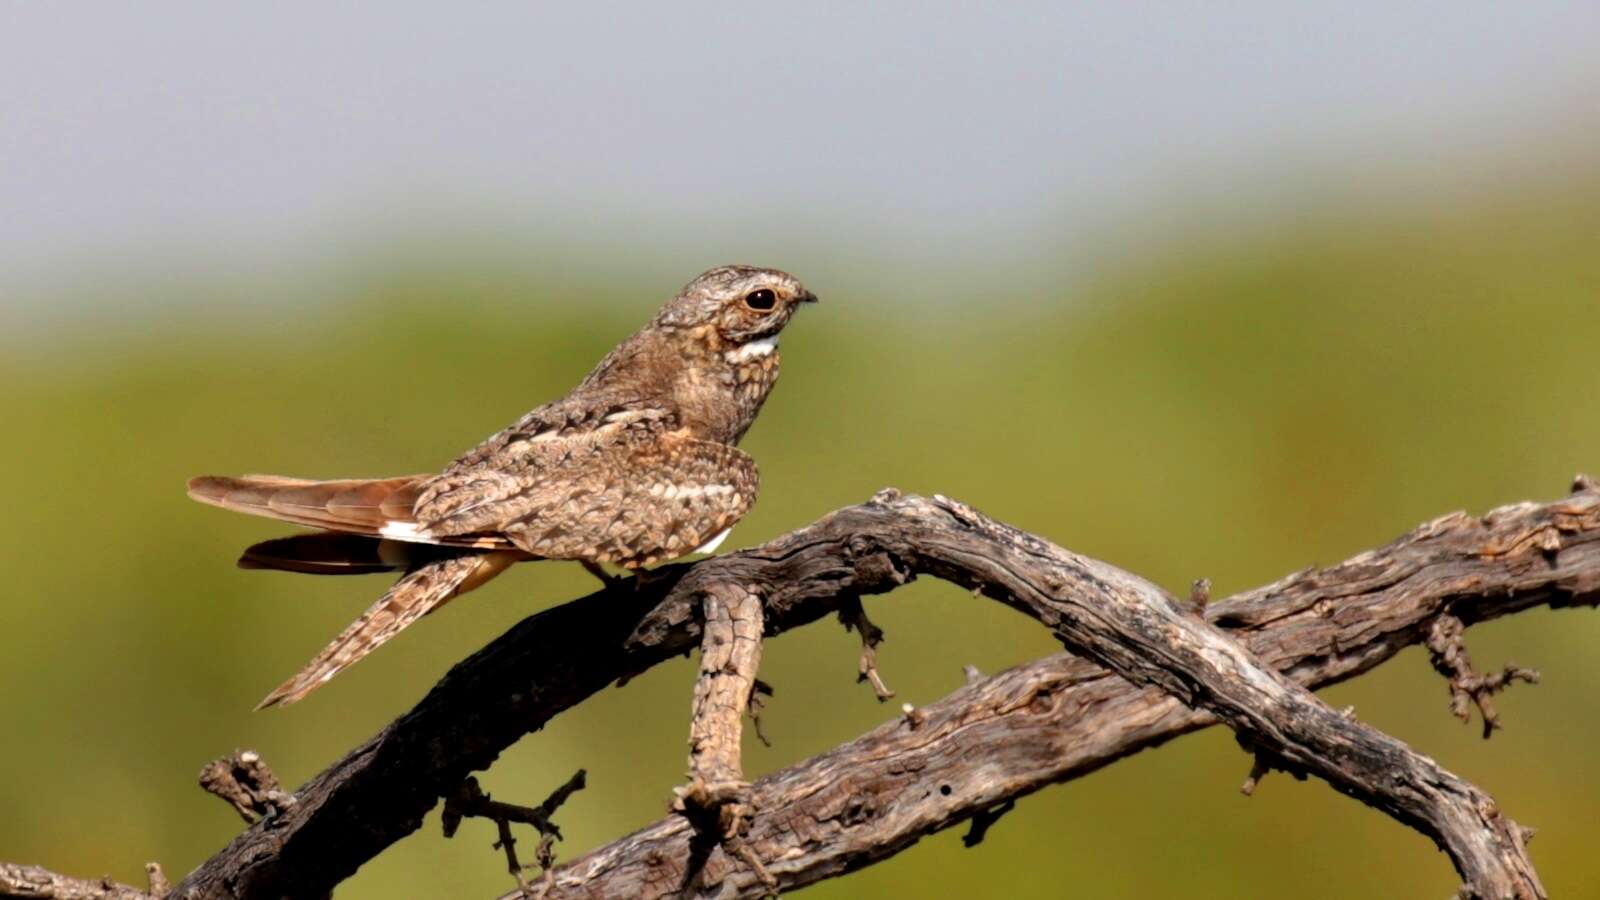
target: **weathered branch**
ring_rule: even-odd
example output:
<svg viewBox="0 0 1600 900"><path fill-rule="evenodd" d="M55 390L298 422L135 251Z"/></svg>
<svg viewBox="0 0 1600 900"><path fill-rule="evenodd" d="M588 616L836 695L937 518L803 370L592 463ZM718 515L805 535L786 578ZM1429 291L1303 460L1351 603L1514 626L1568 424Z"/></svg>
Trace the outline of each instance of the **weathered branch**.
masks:
<svg viewBox="0 0 1600 900"><path fill-rule="evenodd" d="M1078 777L1129 754L1217 721L1160 691L1141 690L1081 659L1060 655L1000 674L919 709L916 728L898 719L841 748L755 782L747 841L784 888L797 887L868 865L929 835L1052 783ZM1447 609L1471 624L1537 606L1595 605L1600 599L1600 496L1591 493L1543 506L1521 503L1480 519L1456 513L1426 524L1382 550L1364 553L1338 566L1304 573L1207 608L1208 618L1230 630L1263 660L1309 687L1330 684L1367 671L1411 644L1423 643L1433 619ZM767 890L735 862L714 856L685 882L686 826L672 817L557 869L554 896L762 896ZM1520 843L1524 836L1508 825L1507 837Z"/></svg>
<svg viewBox="0 0 1600 900"><path fill-rule="evenodd" d="M36 866L24 866L0 862L0 898L27 898L31 900L161 900L168 888L166 877L158 863L146 864L146 870L150 885L149 890L142 890L114 881L108 877L97 880L79 879L58 874Z"/></svg>
<svg viewBox="0 0 1600 900"><path fill-rule="evenodd" d="M746 589L730 583L715 586L705 595L704 624L699 677L694 689L689 742L689 783L677 789L674 809L694 816L707 815L710 835L734 841L749 809L743 801L749 786L743 775L741 757L742 719L753 694L761 653L763 618L760 598Z"/></svg>
<svg viewBox="0 0 1600 900"><path fill-rule="evenodd" d="M1503 816L1489 796L1393 738L1331 709L1304 688L1278 674L1239 643L1192 615L1158 587L1112 566L1077 555L992 520L959 503L935 497L937 507L960 524L961 530L937 522L913 544L917 568L972 588L1039 618L1070 648L1092 658L1134 683L1157 686L1189 705L1213 713L1235 729L1244 744L1277 767L1318 776L1340 791L1383 811L1434 839L1450 856L1473 898L1541 898L1545 895L1525 851L1520 827Z"/></svg>
<svg viewBox="0 0 1600 900"><path fill-rule="evenodd" d="M252 828L176 888L178 896L314 895L324 892L389 843L411 832L443 793L526 732L618 677L634 674L697 643L699 598L714 583L757 585L765 600L769 635L836 611L842 598L889 590L921 570L947 576L953 560L976 572L985 564L917 549L918 542L959 555L963 548L936 540L973 527L954 506L885 496L754 549L679 568L639 593L598 594L531 618L453 670L419 706L297 792L297 805ZM1390 547L1208 607L1205 618L1228 629L1262 661L1305 684L1324 684L1362 672L1421 638L1432 618L1446 611L1468 624L1541 604L1594 603L1600 588L1600 518L1594 493L1555 503L1505 508L1481 520L1458 514L1428 524ZM942 780L931 804L900 790L883 795L852 779L856 792L811 794L796 815L820 824L807 844L761 843L780 807L764 805L765 790L804 773L782 773L755 786L761 811L751 825L750 842L785 886L809 883L895 852L925 834L1049 783L1068 778L1213 721L1158 691L1141 691L1085 662L1053 658L974 685L961 721L981 718L987 696L1008 752L989 759L981 785ZM560 870L569 888L574 873L622 880L634 864L670 868L679 857L669 847L643 855L618 854L614 846ZM918 710L921 724L913 731L918 747L937 747L947 701ZM980 734L964 727L961 745L970 758L986 758ZM1058 612L1054 627L1100 623ZM1064 709L1072 713L1036 732L1026 729ZM698 876L702 884L719 878L715 858ZM900 773L937 772L938 757ZM914 806L884 816L888 797ZM832 813L815 805L828 795L841 802ZM1138 660L1110 658L1138 677ZM1010 591L1006 572L991 572L992 583ZM664 883L634 871L636 885ZM824 766L849 746L814 762ZM671 821L641 834L673 830ZM746 866L730 877L753 877Z"/></svg>

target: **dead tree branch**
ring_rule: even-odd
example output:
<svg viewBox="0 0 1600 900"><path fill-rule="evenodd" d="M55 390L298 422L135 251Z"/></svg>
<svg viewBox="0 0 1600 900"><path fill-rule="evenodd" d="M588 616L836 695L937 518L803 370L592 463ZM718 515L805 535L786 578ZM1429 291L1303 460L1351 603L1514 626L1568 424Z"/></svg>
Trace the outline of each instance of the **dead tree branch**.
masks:
<svg viewBox="0 0 1600 900"><path fill-rule="evenodd" d="M1538 885L1521 852L1521 832L1482 795L1409 750L1324 707L1271 669L1313 687L1359 674L1426 636L1428 624L1445 610L1468 624L1536 606L1593 605L1600 593L1600 497L1590 491L1553 504L1508 506L1481 519L1457 513L1429 523L1385 548L1207 607L1203 621L1139 579L998 525L956 503L886 494L761 547L679 568L639 592L603 592L531 618L452 670L418 707L295 793L299 802L247 831L173 890L182 897L319 895L384 847L415 829L438 798L525 733L615 679L633 674L698 643L700 599L717 584L746 584L763 596L769 635L837 611L846 598L890 590L921 572L954 580L1041 618L1071 647L1156 690L1138 688L1085 661L1054 657L980 682L935 705L919 708L916 729L899 720L839 750L756 783L747 844L784 888L810 883L890 855L925 834L1222 718L1281 762L1314 774L1434 836L1446 846L1469 884L1483 896L1538 896ZM668 871L686 859L687 826L676 817L558 870L554 888L575 895L658 895L684 889ZM904 754L951 752L949 730L962 721L961 756L986 759L982 780L937 754L887 770L851 750L878 740L873 760L893 760L881 741L908 741ZM713 855L695 881L751 897L768 889L749 865L723 864ZM1371 785L1365 776L1377 766L1400 766L1399 784ZM992 730L970 728L988 709Z"/></svg>
<svg viewBox="0 0 1600 900"><path fill-rule="evenodd" d="M749 808L743 801L749 786L743 775L741 760L742 720L754 691L761 653L763 618L760 598L735 584L718 585L706 594L700 674L694 691L689 742L689 784L676 789L675 809L693 815L708 814L711 833L725 840L735 840Z"/></svg>
<svg viewBox="0 0 1600 900"><path fill-rule="evenodd" d="M1279 674L1237 641L1191 615L1162 589L1119 569L1066 551L988 518L961 504L935 497L936 505L966 528L961 541L943 533L929 533L914 550L921 553L920 568L1027 612L1051 628L1069 649L1093 659L1136 684L1156 686L1193 707L1209 711L1231 726L1259 757L1271 759L1277 767L1319 776L1334 788L1388 814L1434 839L1449 855L1473 897L1543 898L1544 894L1525 851L1519 827L1501 814L1491 798L1399 741L1328 707L1302 686Z"/></svg>
<svg viewBox="0 0 1600 900"><path fill-rule="evenodd" d="M151 884L149 890L142 890L105 878L94 880L72 878L37 867L0 863L0 898L28 898L32 900L161 900L167 889L166 879L159 864L150 863L145 867Z"/></svg>
<svg viewBox="0 0 1600 900"><path fill-rule="evenodd" d="M829 753L755 782L751 795L756 814L746 840L786 890L847 873L904 849L922 838L1053 783L1080 777L1116 760L1218 721L1161 691L1139 689L1083 660L1060 654L970 685L935 704L920 707L917 728L899 719ZM1309 571L1208 607L1207 618L1227 629L1262 660L1309 687L1331 684L1370 670L1409 645L1423 643L1437 611L1449 606L1471 624L1539 606L1561 607L1600 603L1600 497L1592 493L1542 506L1521 503L1478 518L1456 513L1425 524L1392 544L1326 569ZM682 889L688 830L680 820L670 818L557 869L553 896L691 896L762 897L768 889L734 861L714 857L701 868L691 890ZM1520 844L1525 834L1507 824L1506 838Z"/></svg>

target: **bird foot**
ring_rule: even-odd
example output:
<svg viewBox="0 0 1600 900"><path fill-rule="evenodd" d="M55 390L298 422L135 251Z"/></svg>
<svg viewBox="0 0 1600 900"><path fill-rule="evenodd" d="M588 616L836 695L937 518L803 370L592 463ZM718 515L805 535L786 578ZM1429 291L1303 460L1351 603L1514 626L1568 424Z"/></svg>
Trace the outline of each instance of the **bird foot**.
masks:
<svg viewBox="0 0 1600 900"><path fill-rule="evenodd" d="M647 569L641 568L634 570L632 578L633 589L637 592L657 583L671 580L672 570L669 566L658 569Z"/></svg>
<svg viewBox="0 0 1600 900"><path fill-rule="evenodd" d="M601 581L604 589L609 590L617 587L625 580L623 576L609 574L597 563L586 560L580 560L580 563L585 570Z"/></svg>

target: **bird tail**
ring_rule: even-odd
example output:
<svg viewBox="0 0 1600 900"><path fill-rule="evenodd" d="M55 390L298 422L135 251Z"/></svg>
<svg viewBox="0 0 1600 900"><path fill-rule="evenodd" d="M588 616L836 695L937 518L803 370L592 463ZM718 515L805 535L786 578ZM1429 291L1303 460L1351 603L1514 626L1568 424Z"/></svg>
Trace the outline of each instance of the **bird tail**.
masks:
<svg viewBox="0 0 1600 900"><path fill-rule="evenodd" d="M412 509L429 475L381 479L355 479L320 481L269 475L248 475L243 477L201 476L188 481L188 495L197 501L236 511L324 529L376 535L396 523L413 523Z"/></svg>
<svg viewBox="0 0 1600 900"><path fill-rule="evenodd" d="M248 547L237 561L242 569L263 569L322 575L364 574L412 570L424 564L471 551L454 550L432 545L385 539L343 532L329 532L299 534L261 542Z"/></svg>
<svg viewBox="0 0 1600 900"><path fill-rule="evenodd" d="M296 702L392 638L418 619L452 599L487 582L521 557L514 552L489 552L454 556L427 563L403 576L359 618L346 628L297 674L274 690L256 708Z"/></svg>
<svg viewBox="0 0 1600 900"><path fill-rule="evenodd" d="M188 480L188 496L197 501L222 508L336 532L400 542L491 550L511 548L509 538L493 532L433 534L418 525L414 511L418 498L435 476L422 475L377 479L310 480L271 475L201 476ZM247 568L273 568L333 575L334 569L275 565L275 561L329 562L338 550L349 550L356 556L373 559L378 550L388 552L390 559L402 557L392 546L372 548L355 541L340 542L334 537L319 545L308 536L257 545L247 550L240 564ZM404 563L378 568L336 570L349 572L408 568Z"/></svg>

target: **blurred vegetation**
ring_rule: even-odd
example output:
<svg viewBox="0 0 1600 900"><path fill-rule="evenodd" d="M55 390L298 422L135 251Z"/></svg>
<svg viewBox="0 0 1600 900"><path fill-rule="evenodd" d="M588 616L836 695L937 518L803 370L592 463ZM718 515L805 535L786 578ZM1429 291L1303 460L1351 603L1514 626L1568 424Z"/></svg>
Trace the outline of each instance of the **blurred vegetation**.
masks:
<svg viewBox="0 0 1600 900"><path fill-rule="evenodd" d="M1182 590L1195 576L1213 577L1219 596L1363 550L1439 513L1561 495L1575 471L1600 469L1600 190L1593 179L1481 198L1280 221L1251 235L1171 234L1082 278L1057 277L1048 265L957 303L920 304L916 284L888 287L813 255L752 260L794 268L823 296L785 335L785 378L745 445L762 464L763 497L730 544L754 544L887 486L954 495L1004 519ZM252 299L252 313L189 307L152 319L113 309L83 315L73 329L14 341L0 362L1 465L10 475L0 540L6 595L0 605L0 858L139 883L148 858L179 875L222 846L241 826L233 812L193 786L201 763L238 746L258 748L288 783L298 784L406 708L450 665L526 614L592 589L578 566L527 566L419 626L297 707L256 715L249 708L382 591L381 579L316 579L234 570L234 554L275 527L186 502L181 484L191 474L265 471L323 477L428 471L571 383L693 273L575 284L515 264L455 266L446 255L353 276L312 303ZM948 832L865 872L811 890L817 898L920 895L1035 897L1447 896L1455 883L1446 859L1421 838L1317 784L1272 777L1248 802L1236 790L1249 765L1227 734L1215 730L1026 799L972 852ZM1553 896L1596 896L1591 847L1600 834L1597 615L1536 612L1471 631L1469 648L1485 667L1512 660L1544 670L1543 686L1516 689L1501 702L1508 729L1487 743L1448 715L1446 690L1419 650L1327 695L1488 789L1519 820L1540 829L1532 851ZM679 660L581 706L506 753L482 781L500 799L534 801L582 765L592 785L561 812L565 858L659 817L682 774L692 664ZM1040 628L995 605L929 581L869 604L890 640L879 653L886 677L906 701L927 702L958 686L966 662L991 671L1054 651ZM757 775L831 747L894 715L854 681L854 638L823 624L769 644L762 675L778 689L765 719L774 747L748 746L747 769ZM359 872L339 896L491 896L509 886L487 825L444 841L433 817L422 830Z"/></svg>

